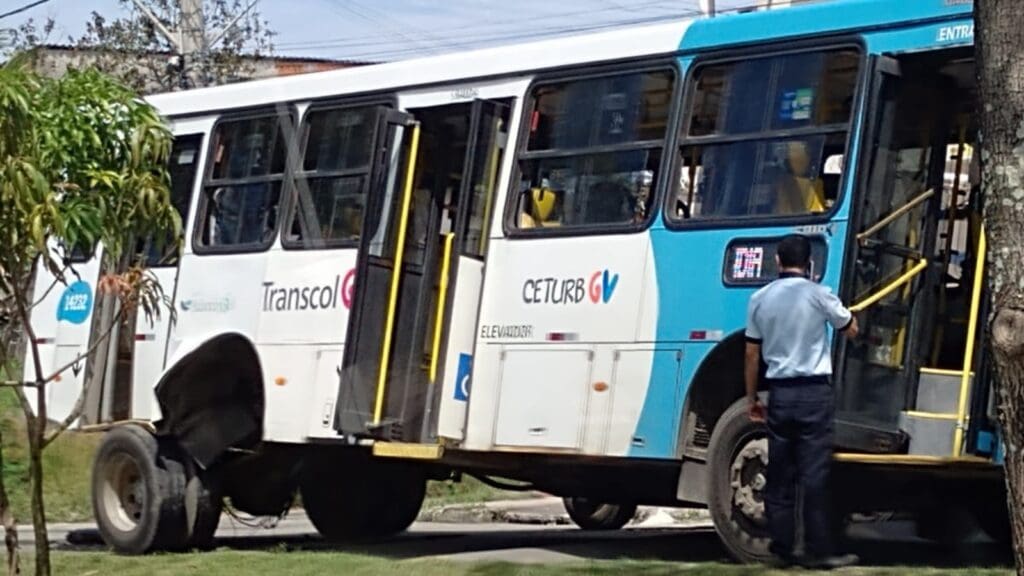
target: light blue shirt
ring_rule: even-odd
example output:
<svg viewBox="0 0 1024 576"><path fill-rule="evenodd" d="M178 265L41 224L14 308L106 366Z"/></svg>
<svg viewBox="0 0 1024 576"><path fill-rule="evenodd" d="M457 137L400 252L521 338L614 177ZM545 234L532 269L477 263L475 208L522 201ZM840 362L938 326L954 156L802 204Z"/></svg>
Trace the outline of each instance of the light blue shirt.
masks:
<svg viewBox="0 0 1024 576"><path fill-rule="evenodd" d="M745 333L747 341L760 343L763 357L768 366L766 378L774 379L827 375L832 373L830 339L827 324L838 330L845 330L852 321L852 314L828 288L802 277L784 276L757 291L750 299Z"/></svg>

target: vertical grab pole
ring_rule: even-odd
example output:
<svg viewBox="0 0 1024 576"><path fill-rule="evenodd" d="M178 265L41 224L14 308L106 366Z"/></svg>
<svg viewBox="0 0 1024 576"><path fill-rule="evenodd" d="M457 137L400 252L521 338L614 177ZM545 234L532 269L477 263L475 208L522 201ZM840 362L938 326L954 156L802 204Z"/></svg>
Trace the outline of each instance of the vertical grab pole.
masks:
<svg viewBox="0 0 1024 576"><path fill-rule="evenodd" d="M442 266L440 276L432 344L432 350L429 374L429 381L432 385L436 381L444 320L444 314L449 284L449 277L453 243L455 237L455 233L449 233L445 236Z"/></svg>
<svg viewBox="0 0 1024 576"><path fill-rule="evenodd" d="M405 241L408 222L408 217L414 183L414 177L420 134L420 125L417 121L413 126L406 176L402 194L393 270L390 287L386 318L383 333L383 342L378 377L375 406L373 420L374 425L380 425L384 407L385 392L397 304L400 285L401 270L403 262Z"/></svg>
<svg viewBox="0 0 1024 576"><path fill-rule="evenodd" d="M974 279L968 320L967 343L964 360L958 404L957 421L954 438L953 453L954 458L962 456L967 417L967 408L971 383L971 376L979 315L987 246L986 235L984 225L982 225L979 236L979 243L977 259L974 269Z"/></svg>

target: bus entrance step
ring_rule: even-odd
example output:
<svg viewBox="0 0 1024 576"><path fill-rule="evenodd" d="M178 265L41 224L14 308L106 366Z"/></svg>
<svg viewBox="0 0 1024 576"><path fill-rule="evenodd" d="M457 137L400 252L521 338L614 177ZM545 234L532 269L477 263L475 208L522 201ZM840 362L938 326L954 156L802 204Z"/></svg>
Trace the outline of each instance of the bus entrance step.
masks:
<svg viewBox="0 0 1024 576"><path fill-rule="evenodd" d="M942 413L957 413L963 373L959 371L922 368L920 373L915 410L919 412Z"/></svg>
<svg viewBox="0 0 1024 576"><path fill-rule="evenodd" d="M908 454L913 455L942 456L948 456L952 455L954 435L957 423L957 417L955 413L908 412L900 414L900 428L909 436Z"/></svg>

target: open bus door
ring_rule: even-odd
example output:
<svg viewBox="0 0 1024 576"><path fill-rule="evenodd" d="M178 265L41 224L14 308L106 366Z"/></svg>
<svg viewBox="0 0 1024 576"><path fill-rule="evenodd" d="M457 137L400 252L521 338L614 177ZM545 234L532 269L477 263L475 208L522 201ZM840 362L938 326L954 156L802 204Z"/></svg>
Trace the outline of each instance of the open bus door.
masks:
<svg viewBox="0 0 1024 576"><path fill-rule="evenodd" d="M979 363L978 342L984 243L981 231L978 194L969 177L974 97L972 56L965 51L951 50L929 54L874 58L874 80L865 163L854 205L850 260L846 269L845 296L860 319L862 336L853 341L843 341L838 363L836 439L840 449L946 457L962 455L971 380Z"/></svg>
<svg viewBox="0 0 1024 576"><path fill-rule="evenodd" d="M391 348L398 303L397 299L404 248L403 238L406 232L412 188L412 176L421 127L411 115L381 108L374 157L374 172L363 218L352 305L341 369L335 428L342 434L373 435L383 422L384 392L390 365Z"/></svg>
<svg viewBox="0 0 1024 576"><path fill-rule="evenodd" d="M379 169L367 204L337 405L336 429L343 434L410 442L436 438L443 388L451 387L472 352L490 221L494 213L497 175L505 145L509 107L505 102L478 101L416 109L413 115L390 111L383 116L378 145Z"/></svg>

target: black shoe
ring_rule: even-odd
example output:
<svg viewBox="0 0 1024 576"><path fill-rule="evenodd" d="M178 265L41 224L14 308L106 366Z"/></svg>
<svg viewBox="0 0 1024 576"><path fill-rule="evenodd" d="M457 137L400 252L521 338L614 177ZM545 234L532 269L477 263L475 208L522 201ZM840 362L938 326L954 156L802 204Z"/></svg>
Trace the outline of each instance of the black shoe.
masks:
<svg viewBox="0 0 1024 576"><path fill-rule="evenodd" d="M843 555L837 555L820 558L808 557L803 559L801 566L808 569L819 570L832 570L846 567L853 566L859 563L859 558L853 554L847 554Z"/></svg>

